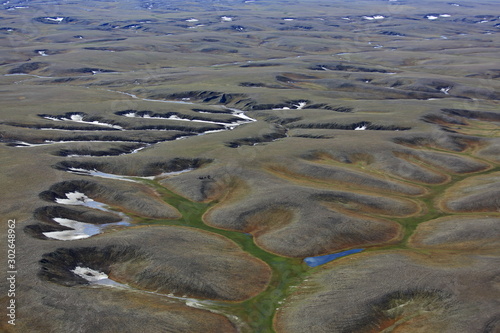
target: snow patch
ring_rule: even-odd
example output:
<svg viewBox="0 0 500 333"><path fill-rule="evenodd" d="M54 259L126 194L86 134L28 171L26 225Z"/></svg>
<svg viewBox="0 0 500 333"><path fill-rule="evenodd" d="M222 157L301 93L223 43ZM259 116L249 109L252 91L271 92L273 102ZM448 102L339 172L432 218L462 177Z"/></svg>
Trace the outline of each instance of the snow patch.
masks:
<svg viewBox="0 0 500 333"><path fill-rule="evenodd" d="M94 224L63 218L53 218L53 220L63 226L71 228L71 230L48 232L43 233L46 237L59 240L74 240L87 238L102 233L105 228L109 226L130 226L129 219L124 213L109 210L106 204L94 200L85 195L85 194L78 191L65 193L66 198L56 198L55 202L60 204L69 205L79 205L119 215L122 219L121 221L113 223L101 224Z"/></svg>
<svg viewBox="0 0 500 333"><path fill-rule="evenodd" d="M33 147L45 145L49 145L51 143L48 143L34 144L22 141L16 141L12 144L16 145L13 147Z"/></svg>
<svg viewBox="0 0 500 333"><path fill-rule="evenodd" d="M80 114L73 114L68 118L64 117L42 116L42 118L54 121L68 121L87 124L113 128L121 130L125 130L121 126L107 123L103 123L98 121L86 121L84 120L84 116Z"/></svg>
<svg viewBox="0 0 500 333"><path fill-rule="evenodd" d="M96 170L89 170L81 168L68 168L67 172L83 175L93 176L103 178L123 180L123 181L138 182L132 178L147 179L152 180L156 178L163 178L177 175L195 170L192 168L190 168L178 171L170 172L165 172L158 175L152 176L127 176L108 173L103 172ZM143 147L138 149L145 149Z"/></svg>
<svg viewBox="0 0 500 333"><path fill-rule="evenodd" d="M45 21L46 20L57 22L59 23L63 21L64 19L64 17L45 17Z"/></svg>
<svg viewBox="0 0 500 333"><path fill-rule="evenodd" d="M86 267L76 266L71 272L80 277L86 280L91 284L102 285L116 287L128 288L128 286L114 281L110 279L106 273L102 272Z"/></svg>
<svg viewBox="0 0 500 333"><path fill-rule="evenodd" d="M293 105L297 108L295 109L303 109L307 104L307 102L300 102L296 105Z"/></svg>
<svg viewBox="0 0 500 333"><path fill-rule="evenodd" d="M101 272L85 267L78 266L74 269L70 271L90 282L96 282L100 280L107 279L108 279L108 275L102 272Z"/></svg>
<svg viewBox="0 0 500 333"><path fill-rule="evenodd" d="M110 226L129 226L128 217L122 213L112 212L122 217L122 221L113 223L101 224L93 224L59 217L53 218L54 221L63 226L70 228L72 230L55 231L42 233L47 237L53 239L65 241L71 240L84 239L102 233L104 229ZM65 194L66 198L56 198L56 202L60 204L73 205L80 205L108 212L111 212L105 204L93 200L81 192L76 191L74 192L69 192Z"/></svg>
<svg viewBox="0 0 500 333"><path fill-rule="evenodd" d="M66 241L71 240L83 239L88 238L101 232L101 228L97 225L82 222L68 219L64 218L53 218L54 221L63 226L71 228L72 230L57 231L49 232L44 232L43 235L49 238L53 239Z"/></svg>
<svg viewBox="0 0 500 333"><path fill-rule="evenodd" d="M122 222L126 222L130 219L126 215L120 212L113 211L109 209L107 205L101 202L96 201L82 193L78 191L70 192L65 194L66 198L56 198L56 203L70 205L79 205L111 213L116 214L123 218Z"/></svg>
<svg viewBox="0 0 500 333"><path fill-rule="evenodd" d="M363 19L370 20L380 20L385 18L385 16L381 15L376 15L372 16L363 16Z"/></svg>
<svg viewBox="0 0 500 333"><path fill-rule="evenodd" d="M452 87L444 87L440 89L441 92L447 95L448 95L451 88Z"/></svg>
<svg viewBox="0 0 500 333"><path fill-rule="evenodd" d="M56 203L68 205L80 205L105 211L108 211L105 204L95 201L84 194L78 191L71 192L65 193L66 198L56 198Z"/></svg>

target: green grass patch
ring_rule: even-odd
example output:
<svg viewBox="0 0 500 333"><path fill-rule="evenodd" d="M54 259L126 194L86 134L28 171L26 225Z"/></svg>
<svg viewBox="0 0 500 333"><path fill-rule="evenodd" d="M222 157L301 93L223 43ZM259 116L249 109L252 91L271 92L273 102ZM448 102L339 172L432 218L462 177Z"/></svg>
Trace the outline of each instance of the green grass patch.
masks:
<svg viewBox="0 0 500 333"><path fill-rule="evenodd" d="M300 259L282 257L265 251L255 244L252 235L234 231L219 229L206 225L202 218L206 211L217 203L217 201L207 203L193 202L173 192L153 181L140 180L148 185L156 189L164 201L178 209L183 218L175 220L160 220L142 219L140 223L191 227L214 233L225 237L233 241L240 246L242 250L267 263L271 268L273 273L271 282L265 291L249 300L238 303L232 303L214 302L212 309L230 316L237 316L243 323L242 331L269 333L274 332L273 325L274 314L284 300L292 291L292 287L299 285L312 270ZM488 170L475 173L459 175L450 174L451 180L442 184L424 186L429 190L427 194L416 199L425 205L426 210L425 214L404 218L392 218L404 227L404 235L402 240L396 244L372 249L367 251L376 251L392 249L408 249L408 241L420 224L427 221L454 214L441 211L437 203L448 189L469 177L487 174L499 171L500 167L497 166Z"/></svg>
<svg viewBox="0 0 500 333"><path fill-rule="evenodd" d="M407 244L409 239L413 234L417 228L419 224L442 217L456 215L455 214L442 211L438 206L438 202L443 196L446 191L460 182L470 177L485 175L500 171L500 167L497 166L487 170L469 174L451 175L451 180L443 184L433 185L428 185L425 187L429 189L429 193L421 197L416 199L424 204L426 208L426 213L422 215L404 218L392 218L392 220L401 224L404 228L404 235L402 240L397 244L384 247L382 249L404 249L409 248ZM377 248L378 251L381 248Z"/></svg>
<svg viewBox="0 0 500 333"><path fill-rule="evenodd" d="M187 199L161 186L157 182L140 179L146 184L154 188L162 197L164 201L178 209L183 218L175 220L159 220L143 219L138 222L144 224L183 226L200 229L226 237L239 245L241 249L268 264L272 270L272 278L268 287L264 292L246 301L238 303L232 303L214 302L212 309L231 316L236 316L245 323L242 329L249 332L273 333L273 318L276 310L284 299L291 293L291 287L301 283L310 269L301 259L282 257L265 251L254 243L252 235L244 233L219 229L206 225L202 219L204 213L217 202L206 203L194 202Z"/></svg>

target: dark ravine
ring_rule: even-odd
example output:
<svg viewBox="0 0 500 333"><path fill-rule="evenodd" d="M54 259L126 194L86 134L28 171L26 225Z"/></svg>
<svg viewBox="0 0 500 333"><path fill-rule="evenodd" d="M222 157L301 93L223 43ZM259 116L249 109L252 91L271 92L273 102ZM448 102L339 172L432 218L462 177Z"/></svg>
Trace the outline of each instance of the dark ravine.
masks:
<svg viewBox="0 0 500 333"><path fill-rule="evenodd" d="M360 122L349 124L327 123L321 123L299 124L292 124L288 126L291 128L299 128L322 129L329 129L352 130L369 130L392 131L406 131L411 129L411 127L406 127L394 125L381 125L373 124L367 121Z"/></svg>
<svg viewBox="0 0 500 333"><path fill-rule="evenodd" d="M135 152L139 150L147 147L147 145L138 143L139 144L130 144L118 145L117 147L106 149L100 149L87 147L83 148L71 148L61 149L53 153L53 154L57 156L68 157L83 156L88 157L96 157L117 156L129 154Z"/></svg>
<svg viewBox="0 0 500 333"><path fill-rule="evenodd" d="M211 163L212 159L194 158L196 159L176 158L167 161L139 162L133 168L133 173L130 168L119 163L113 163L111 159L109 162L89 161L62 161L55 164L54 167L59 170L66 171L72 169L82 169L93 170L126 176L133 177L147 177L160 175L161 173L176 172L188 169L196 169Z"/></svg>

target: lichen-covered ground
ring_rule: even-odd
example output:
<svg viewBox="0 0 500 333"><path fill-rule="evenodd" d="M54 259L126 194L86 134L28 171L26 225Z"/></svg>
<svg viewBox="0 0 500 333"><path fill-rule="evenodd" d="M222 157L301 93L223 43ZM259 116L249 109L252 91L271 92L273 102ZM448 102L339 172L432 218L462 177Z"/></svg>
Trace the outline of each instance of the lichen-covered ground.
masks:
<svg viewBox="0 0 500 333"><path fill-rule="evenodd" d="M2 320L3 332L315 332L498 332L500 320L498 283L500 206L499 16L496 1L325 1L167 1L88 1L80 3L10 0L0 7L0 165L2 233L7 233L7 220L16 219L17 307L15 327ZM346 251L357 253L311 268L303 259Z"/></svg>

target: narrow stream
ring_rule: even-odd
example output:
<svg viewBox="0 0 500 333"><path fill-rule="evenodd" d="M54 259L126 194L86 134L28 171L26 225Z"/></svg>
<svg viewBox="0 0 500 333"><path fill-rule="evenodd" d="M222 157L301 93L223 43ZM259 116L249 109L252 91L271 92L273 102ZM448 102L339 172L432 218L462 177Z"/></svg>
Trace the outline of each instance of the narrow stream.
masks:
<svg viewBox="0 0 500 333"><path fill-rule="evenodd" d="M314 267L319 266L339 258L352 254L358 253L363 251L365 249L351 249L351 250L325 255L313 257L305 257L304 262L310 267Z"/></svg>

